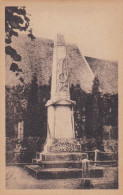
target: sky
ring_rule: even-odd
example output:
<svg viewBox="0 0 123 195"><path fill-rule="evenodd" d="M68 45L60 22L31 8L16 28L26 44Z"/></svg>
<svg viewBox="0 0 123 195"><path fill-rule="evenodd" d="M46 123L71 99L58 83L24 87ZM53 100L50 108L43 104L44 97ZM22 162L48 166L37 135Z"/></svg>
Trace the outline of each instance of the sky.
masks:
<svg viewBox="0 0 123 195"><path fill-rule="evenodd" d="M102 59L114 60L118 60L118 53L120 42L119 38L121 34L121 11L116 1L112 1L112 3L109 1L104 1L99 2L95 1L89 2L91 1L58 1L58 3L52 2L36 3L27 7L27 12L32 15L30 17L31 23L30 23L33 30L33 34L38 37L48 38L54 40L57 33L61 33L64 34L66 42L73 43L77 44L82 54L86 56L94 57Z"/></svg>

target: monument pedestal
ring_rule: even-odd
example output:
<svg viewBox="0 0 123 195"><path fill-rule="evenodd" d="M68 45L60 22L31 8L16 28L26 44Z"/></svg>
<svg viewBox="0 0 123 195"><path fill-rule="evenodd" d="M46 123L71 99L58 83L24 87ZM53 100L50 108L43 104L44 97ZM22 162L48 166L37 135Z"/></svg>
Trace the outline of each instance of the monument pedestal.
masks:
<svg viewBox="0 0 123 195"><path fill-rule="evenodd" d="M66 100L62 99L59 99L59 100L52 101L54 100L49 100L46 105L47 107L48 115L47 126L48 124L47 134L47 138L46 143L44 147L44 152L56 152L54 153L61 152L81 152L82 150L80 143L75 139L74 125L73 108L74 104L75 106L75 102L67 99Z"/></svg>

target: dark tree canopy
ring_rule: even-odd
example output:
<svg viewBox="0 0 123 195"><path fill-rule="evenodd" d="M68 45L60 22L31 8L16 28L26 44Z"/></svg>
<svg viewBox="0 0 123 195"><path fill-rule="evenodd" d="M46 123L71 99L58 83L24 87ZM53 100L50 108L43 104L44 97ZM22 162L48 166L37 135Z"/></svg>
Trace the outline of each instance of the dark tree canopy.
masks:
<svg viewBox="0 0 123 195"><path fill-rule="evenodd" d="M28 37L33 41L35 38L32 33L32 29L29 29L30 20L26 11L26 8L24 7L6 7L5 10L5 30L6 36L5 41L6 45L5 50L6 55L8 55L16 62L13 62L10 66L10 70L14 72L16 72L16 76L19 76L19 73L23 71L19 68L17 63L14 63L21 61L21 57L22 58L17 52L11 45L12 41L12 37L14 36L18 36L20 31L21 33L22 31L27 32ZM21 77L18 79L22 82L24 82L23 78Z"/></svg>

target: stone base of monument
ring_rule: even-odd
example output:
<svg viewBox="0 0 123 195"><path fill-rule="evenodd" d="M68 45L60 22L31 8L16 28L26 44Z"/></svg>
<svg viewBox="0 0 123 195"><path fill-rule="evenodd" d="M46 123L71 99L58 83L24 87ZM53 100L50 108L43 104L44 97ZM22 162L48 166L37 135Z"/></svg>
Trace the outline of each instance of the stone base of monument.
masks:
<svg viewBox="0 0 123 195"><path fill-rule="evenodd" d="M26 165L25 168L34 178L39 179L59 179L76 178L81 178L85 179L83 177L83 173L82 168L43 168L38 165ZM90 169L90 177L87 179L89 180L89 178L95 178L103 177L103 169L99 168L94 168Z"/></svg>
<svg viewBox="0 0 123 195"><path fill-rule="evenodd" d="M88 178L89 181L92 177L96 177L94 178L103 177L103 169L102 169L91 164L89 160L88 159L88 153L86 153L82 152L82 148L80 144L74 139L64 139L58 140L54 140L46 143L45 147L43 152L36 152L36 158L32 160L33 165L26 165L25 168L31 175L37 179L57 179L78 178L83 178L81 179Z"/></svg>
<svg viewBox="0 0 123 195"><path fill-rule="evenodd" d="M33 161L31 162L37 162L37 163L41 161L44 161L42 162L47 161L66 161L70 162L68 161L73 161L73 162L78 160L81 161L82 159L86 159L88 158L88 154L87 153L75 152L77 153L73 152L68 152L54 153L52 152L48 153L40 152L36 152L36 158L31 160Z"/></svg>
<svg viewBox="0 0 123 195"><path fill-rule="evenodd" d="M89 172L87 171L86 177L90 178L97 177L95 178L102 177L103 177L103 169L93 166L91 166L91 165L87 159L88 158L88 154L86 153L76 152L70 153L66 152L56 153L45 153L37 152L36 154L36 158L31 161L35 164L33 165L26 165L25 168L31 175L37 179L58 179L77 178L85 178L86 169L86 165L83 164L84 159L86 159L90 165L89 166ZM38 162L38 166L37 164Z"/></svg>
<svg viewBox="0 0 123 195"><path fill-rule="evenodd" d="M57 168L55 167L60 168L81 168L82 167L82 163L79 161L47 161L41 162L43 161L38 161L39 166L42 168ZM35 160L32 161L35 162Z"/></svg>
<svg viewBox="0 0 123 195"><path fill-rule="evenodd" d="M25 166L26 170L28 170L28 171L31 175L37 179L60 179L75 178L80 178L82 177L82 173L81 169L77 169L71 168L73 169L67 168L48 168L44 169L42 168L38 165L30 165L28 166L29 165Z"/></svg>

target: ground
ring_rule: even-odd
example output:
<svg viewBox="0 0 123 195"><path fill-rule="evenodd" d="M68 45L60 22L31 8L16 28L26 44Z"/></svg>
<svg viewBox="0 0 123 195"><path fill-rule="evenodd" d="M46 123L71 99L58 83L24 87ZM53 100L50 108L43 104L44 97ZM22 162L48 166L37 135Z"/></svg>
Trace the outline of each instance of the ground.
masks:
<svg viewBox="0 0 123 195"><path fill-rule="evenodd" d="M29 175L23 167L11 166L7 166L6 169L6 188L9 189L83 189L83 182L82 178L72 179L55 179L49 180L51 179L45 180L42 179L38 180ZM118 171L117 167L103 167L104 171L104 177L102 178L95 178L91 179L91 188L96 189L117 189L118 186L117 185Z"/></svg>

